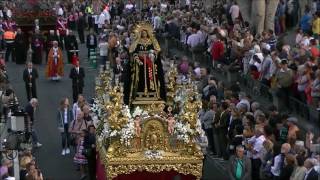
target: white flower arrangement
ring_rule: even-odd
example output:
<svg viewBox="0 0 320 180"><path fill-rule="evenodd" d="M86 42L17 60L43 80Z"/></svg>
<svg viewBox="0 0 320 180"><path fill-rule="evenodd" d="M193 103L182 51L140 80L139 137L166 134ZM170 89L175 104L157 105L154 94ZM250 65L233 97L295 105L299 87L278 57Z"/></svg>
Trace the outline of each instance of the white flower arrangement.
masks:
<svg viewBox="0 0 320 180"><path fill-rule="evenodd" d="M130 144L130 140L133 139L135 133L135 129L133 120L134 119L130 118L128 123L125 127L121 129L120 134L120 142L125 145L128 146L132 145Z"/></svg>
<svg viewBox="0 0 320 180"><path fill-rule="evenodd" d="M174 130L174 134L176 134L178 140L180 140L186 143L188 143L192 140L191 137L195 135L198 135L203 134L203 130L202 130L200 121L198 118L197 121L195 129L193 129L191 128L189 123L184 121L179 120L175 123Z"/></svg>
<svg viewBox="0 0 320 180"><path fill-rule="evenodd" d="M146 150L144 154L147 159L161 159L163 158L163 154L164 152L160 150L159 151L157 150Z"/></svg>
<svg viewBox="0 0 320 180"><path fill-rule="evenodd" d="M144 111L140 107L136 107L132 115L128 106L123 106L121 112L123 116L128 118L128 122L122 129L118 130L112 130L109 125L107 120L104 122L100 120L104 118L105 114L103 108L104 110L104 107L98 99L94 99L94 102L91 108L91 109L93 113L93 121L96 127L98 127L100 123L104 123L103 124L102 130L100 134L98 134L98 140L102 141L103 139L115 137L120 137L120 142L126 146L130 146L131 144L131 139L133 139L135 134L134 118L138 115L144 117L148 116L148 112Z"/></svg>

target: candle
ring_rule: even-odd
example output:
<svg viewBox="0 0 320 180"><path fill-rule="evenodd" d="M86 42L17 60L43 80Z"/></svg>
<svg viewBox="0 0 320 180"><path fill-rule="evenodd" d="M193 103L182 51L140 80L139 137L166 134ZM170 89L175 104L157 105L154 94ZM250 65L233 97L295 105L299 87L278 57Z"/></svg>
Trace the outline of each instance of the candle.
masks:
<svg viewBox="0 0 320 180"><path fill-rule="evenodd" d="M99 70L101 74L104 70L104 65L100 65L100 69Z"/></svg>
<svg viewBox="0 0 320 180"><path fill-rule="evenodd" d="M109 70L110 68L110 62L106 62L106 69Z"/></svg>
<svg viewBox="0 0 320 180"><path fill-rule="evenodd" d="M100 86L101 84L100 78L98 77L96 77L95 80L97 86Z"/></svg>

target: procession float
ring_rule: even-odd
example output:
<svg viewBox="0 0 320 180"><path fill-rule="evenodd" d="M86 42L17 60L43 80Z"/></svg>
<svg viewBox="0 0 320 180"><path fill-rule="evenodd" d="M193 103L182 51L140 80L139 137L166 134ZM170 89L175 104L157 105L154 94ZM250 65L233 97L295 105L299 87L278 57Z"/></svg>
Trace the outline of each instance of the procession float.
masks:
<svg viewBox="0 0 320 180"><path fill-rule="evenodd" d="M96 79L95 96L92 108L94 123L97 130L97 141L100 160L104 167L106 179L110 180L125 175L129 178L132 173L139 172L158 174L159 177L167 172L175 172L181 175L182 179L201 179L202 173L203 155L201 149L196 139L204 135L198 117L198 113L201 107L201 97L198 93L197 86L191 78L183 78L178 75L175 63L171 61L169 70L164 74L159 56L161 49L153 33L152 26L144 21L136 25L134 32L135 36L134 41L130 48L130 64L129 62L130 73L121 81L119 76L113 73L109 63L107 63L105 69L101 66L99 75Z"/></svg>
<svg viewBox="0 0 320 180"><path fill-rule="evenodd" d="M54 8L55 6L56 1L50 0L19 0L15 1L15 6L13 9L14 19L16 23L24 32L33 31L35 26L37 24L41 26L40 30L45 30L47 31L51 29L54 29L56 24L56 17Z"/></svg>

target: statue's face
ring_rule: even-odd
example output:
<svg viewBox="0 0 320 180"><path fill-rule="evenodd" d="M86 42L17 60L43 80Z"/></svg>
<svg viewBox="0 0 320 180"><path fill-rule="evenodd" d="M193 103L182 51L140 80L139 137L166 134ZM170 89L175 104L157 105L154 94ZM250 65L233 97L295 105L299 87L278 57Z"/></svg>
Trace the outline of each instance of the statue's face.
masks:
<svg viewBox="0 0 320 180"><path fill-rule="evenodd" d="M144 30L143 32L142 30L141 37L143 38L147 38L148 36L147 32Z"/></svg>

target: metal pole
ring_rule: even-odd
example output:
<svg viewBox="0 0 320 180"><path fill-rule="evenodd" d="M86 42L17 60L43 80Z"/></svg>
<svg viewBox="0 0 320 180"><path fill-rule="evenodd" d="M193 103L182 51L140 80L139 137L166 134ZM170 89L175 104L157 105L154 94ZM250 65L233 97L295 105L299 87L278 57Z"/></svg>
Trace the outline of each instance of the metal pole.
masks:
<svg viewBox="0 0 320 180"><path fill-rule="evenodd" d="M18 150L13 150L13 155L15 156L13 160L14 175L15 179L20 179L20 175L19 160L19 154ZM16 130L17 128L16 120L17 120L15 116L11 116L10 114L12 113L9 113L9 117L7 118L11 118L11 128L12 130Z"/></svg>

